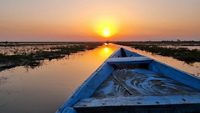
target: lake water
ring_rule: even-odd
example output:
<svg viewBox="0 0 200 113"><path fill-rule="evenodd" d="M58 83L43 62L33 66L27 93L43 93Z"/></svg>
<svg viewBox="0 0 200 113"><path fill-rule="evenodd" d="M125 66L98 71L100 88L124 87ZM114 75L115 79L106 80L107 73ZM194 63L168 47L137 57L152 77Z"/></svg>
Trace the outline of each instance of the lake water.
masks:
<svg viewBox="0 0 200 113"><path fill-rule="evenodd" d="M18 67L0 72L0 113L54 113L58 107L62 105L64 102L82 82L90 76L118 47L119 46L111 44L106 46L105 45L89 51L81 52L67 56L65 58L57 60L47 61L47 60L43 62L43 65L33 69L29 68L22 67ZM133 49L128 47L124 47L128 49L150 57L167 64L175 67L182 70L195 75L196 76L200 76L200 63L188 64L177 60L170 57L165 57L138 50Z"/></svg>

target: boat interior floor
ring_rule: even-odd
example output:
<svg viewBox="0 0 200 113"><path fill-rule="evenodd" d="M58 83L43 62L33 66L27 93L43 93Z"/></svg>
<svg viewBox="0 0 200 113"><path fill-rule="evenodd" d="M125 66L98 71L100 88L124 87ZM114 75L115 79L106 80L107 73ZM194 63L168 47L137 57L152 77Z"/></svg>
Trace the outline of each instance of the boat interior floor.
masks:
<svg viewBox="0 0 200 113"><path fill-rule="evenodd" d="M92 97L97 98L117 97L118 96L160 96L165 95L163 96L170 95L188 95L200 93L198 91L192 88L174 80L166 77L163 75L144 69L119 69L114 71L113 71L112 75L105 81L99 87L93 95Z"/></svg>
<svg viewBox="0 0 200 113"><path fill-rule="evenodd" d="M166 77L166 76L156 73L147 69L136 69L138 68L133 69L117 69L113 71L111 76L110 76L99 86L95 92L90 98L83 99L73 106L79 113L112 113L174 113L174 110L178 113L180 112L175 110L185 110L185 111L180 113L195 113L191 110L200 111L200 107L194 107L196 106L200 106L199 104L197 105L190 106L189 103L196 100L197 102L200 101L200 93L196 90L192 88L174 80ZM172 106L167 104L177 104ZM188 103L188 104L179 104L181 103ZM129 107L133 105L135 107ZM184 108L188 108L186 110Z"/></svg>

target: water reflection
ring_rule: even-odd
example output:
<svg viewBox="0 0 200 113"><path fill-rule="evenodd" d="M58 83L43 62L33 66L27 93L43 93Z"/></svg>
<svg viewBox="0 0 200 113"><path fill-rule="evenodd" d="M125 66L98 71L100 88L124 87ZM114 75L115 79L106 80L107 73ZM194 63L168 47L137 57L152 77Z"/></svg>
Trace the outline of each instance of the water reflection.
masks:
<svg viewBox="0 0 200 113"><path fill-rule="evenodd" d="M76 53L59 60L55 59L51 61L45 60L42 66L34 68L18 67L1 72L0 73L0 113L26 113L24 112L33 113L51 113L56 111L56 110L76 88L98 68L102 63L107 58L115 51L117 47L111 44L105 45L97 48L93 50L82 52Z"/></svg>
<svg viewBox="0 0 200 113"><path fill-rule="evenodd" d="M50 113L55 112L58 107L63 104L67 97L72 94L76 88L96 70L103 62L107 58L120 46L109 44L108 45L104 45L93 50L82 52L77 53L58 60L54 60L50 61L46 60L44 61L42 66L33 69L29 68L28 72L26 67L18 67L8 70L1 72L0 73L0 113ZM187 72L197 75L200 71L200 63L196 63L192 65L185 64L184 62L174 59L170 57L163 57L158 55L154 55L148 52L133 49L126 47L131 50L165 63Z"/></svg>
<svg viewBox="0 0 200 113"><path fill-rule="evenodd" d="M112 46L106 45L108 46L103 46L105 47L101 48L101 52L100 53L102 57L106 58L112 54L114 50L113 51Z"/></svg>

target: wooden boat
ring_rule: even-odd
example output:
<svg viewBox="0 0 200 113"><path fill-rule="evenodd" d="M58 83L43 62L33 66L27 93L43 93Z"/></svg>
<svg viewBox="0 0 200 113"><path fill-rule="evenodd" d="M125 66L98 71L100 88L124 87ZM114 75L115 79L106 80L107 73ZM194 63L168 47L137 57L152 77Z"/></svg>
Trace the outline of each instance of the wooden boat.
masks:
<svg viewBox="0 0 200 113"><path fill-rule="evenodd" d="M196 113L200 112L200 79L184 72L176 69L154 60L136 53L127 50L123 48L121 48L112 55L91 75L63 105L57 111L57 113Z"/></svg>

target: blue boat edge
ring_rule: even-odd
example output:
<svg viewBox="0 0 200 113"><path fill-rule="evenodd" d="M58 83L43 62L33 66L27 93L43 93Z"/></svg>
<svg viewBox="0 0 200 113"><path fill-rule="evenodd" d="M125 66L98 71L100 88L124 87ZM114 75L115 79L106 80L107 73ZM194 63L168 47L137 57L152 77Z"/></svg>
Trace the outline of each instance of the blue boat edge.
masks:
<svg viewBox="0 0 200 113"><path fill-rule="evenodd" d="M76 111L72 106L77 102L82 99L85 98L89 98L94 92L97 88L109 75L113 70L112 68L108 68L110 67L108 63L107 62L108 59L116 55L120 54L121 50L122 49L126 51L128 53L132 53L136 55L143 56L123 48L120 48L114 52L101 66L97 68L95 72L93 72L91 76L87 79L85 81L77 90L73 93L72 94L68 99L56 112L57 113L76 113ZM194 88L198 90L200 90L200 78L196 77L181 70L175 68L168 65L152 59L153 60L150 64L150 68L154 71L160 73L161 73L170 78L182 83ZM92 88L88 88L88 84L90 85L94 83L96 83ZM108 76L101 77L98 77L99 72L101 75L103 74ZM94 80L98 80L98 82L95 82L91 83L91 81L96 81ZM88 93L82 93L86 91Z"/></svg>

